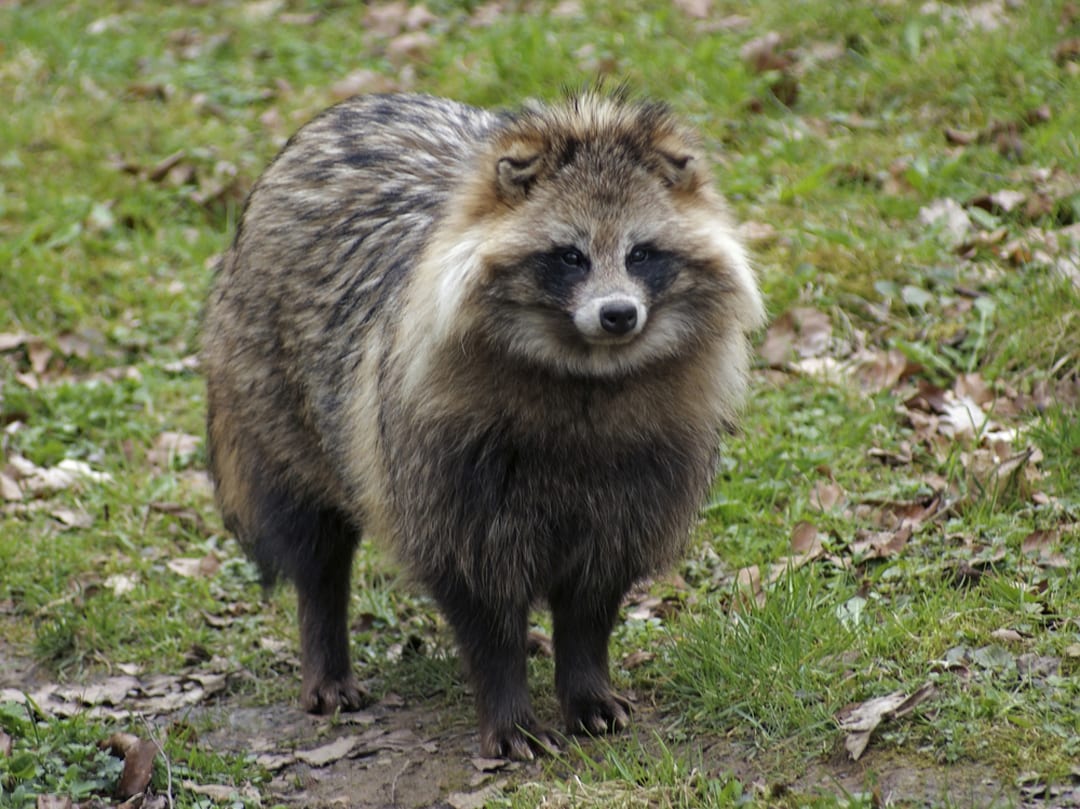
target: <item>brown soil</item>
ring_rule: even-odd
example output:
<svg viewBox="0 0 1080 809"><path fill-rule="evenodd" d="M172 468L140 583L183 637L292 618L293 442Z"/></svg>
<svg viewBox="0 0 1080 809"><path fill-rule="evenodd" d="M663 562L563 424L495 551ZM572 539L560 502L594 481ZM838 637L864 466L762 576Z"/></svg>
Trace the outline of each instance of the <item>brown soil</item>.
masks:
<svg viewBox="0 0 1080 809"><path fill-rule="evenodd" d="M333 719L308 715L291 703L250 707L233 695L175 716L211 730L200 736L200 747L224 753L254 754L274 775L262 804L296 807L349 807L353 809L444 807L471 809L521 783L542 783L552 776L544 763L513 764L480 758L468 695L461 689L454 700L442 697L407 702L395 696L369 709ZM729 738L701 737L668 746L673 752L708 775L734 777L774 806L795 806L815 794L874 794L875 806L910 807L1065 809L1080 807L1080 788L1048 794L1025 794L985 766L971 763L944 766L910 755L870 747L861 762L851 763L842 754L809 765L775 751L755 750ZM29 661L0 649L0 687L26 688L36 679ZM639 740L664 738L672 719L653 709L637 706L634 727ZM582 745L588 756L599 757L600 750L587 740ZM167 726L173 717L159 715L153 724ZM562 774L574 766L570 756Z"/></svg>

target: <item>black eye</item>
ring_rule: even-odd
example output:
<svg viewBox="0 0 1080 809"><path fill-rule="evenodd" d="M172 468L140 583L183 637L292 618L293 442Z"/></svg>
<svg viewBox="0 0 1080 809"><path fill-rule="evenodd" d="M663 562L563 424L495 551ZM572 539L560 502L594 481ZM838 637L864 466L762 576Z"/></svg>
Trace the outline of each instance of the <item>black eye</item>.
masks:
<svg viewBox="0 0 1080 809"><path fill-rule="evenodd" d="M634 246L628 255L628 263L633 264L639 264L648 260L650 256L650 252L648 248L643 246Z"/></svg>
<svg viewBox="0 0 1080 809"><path fill-rule="evenodd" d="M581 252L572 248L561 252L560 256L562 263L568 266L578 268L584 266L585 262L585 258Z"/></svg>

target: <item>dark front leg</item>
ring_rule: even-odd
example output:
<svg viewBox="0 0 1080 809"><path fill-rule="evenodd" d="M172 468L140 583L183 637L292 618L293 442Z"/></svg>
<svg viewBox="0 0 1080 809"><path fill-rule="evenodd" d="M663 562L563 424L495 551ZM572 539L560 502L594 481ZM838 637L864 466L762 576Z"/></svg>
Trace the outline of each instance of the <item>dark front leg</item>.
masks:
<svg viewBox="0 0 1080 809"><path fill-rule="evenodd" d="M554 626L554 644L557 693L569 731L596 734L623 730L630 722L630 704L611 689L609 672L608 644L622 594L605 594L574 588L555 588L550 597Z"/></svg>
<svg viewBox="0 0 1080 809"><path fill-rule="evenodd" d="M308 525L312 528L303 546L307 553L296 555L292 576L297 586L301 647L302 688L301 701L305 711L328 714L338 710L357 710L369 702L369 696L360 686L353 674L349 651L348 622L351 564L356 541L355 532L336 515L322 512L313 515Z"/></svg>
<svg viewBox="0 0 1080 809"><path fill-rule="evenodd" d="M540 753L558 749L558 743L552 733L537 720L532 710L528 692L526 663L528 604L491 603L475 596L463 584L444 582L433 588L441 608L454 629L462 656L475 690L478 711L481 753L485 756L530 760Z"/></svg>

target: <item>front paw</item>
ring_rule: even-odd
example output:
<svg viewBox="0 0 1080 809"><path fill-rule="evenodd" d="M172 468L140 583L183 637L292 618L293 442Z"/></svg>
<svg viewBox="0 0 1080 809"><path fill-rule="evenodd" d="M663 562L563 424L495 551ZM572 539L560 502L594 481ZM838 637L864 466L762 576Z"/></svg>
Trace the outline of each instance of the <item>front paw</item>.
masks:
<svg viewBox="0 0 1080 809"><path fill-rule="evenodd" d="M548 755L556 753L560 750L560 743L556 734L531 716L523 721L511 724L498 724L482 725L480 729L480 746L482 755L491 758L506 758L519 761L532 761L539 755Z"/></svg>
<svg viewBox="0 0 1080 809"><path fill-rule="evenodd" d="M301 704L305 711L317 714L331 714L337 711L356 711L371 703L370 695L351 674L344 678L336 679L326 679L309 682L305 679L301 692Z"/></svg>
<svg viewBox="0 0 1080 809"><path fill-rule="evenodd" d="M617 732L626 728L630 722L631 707L628 701L614 692L608 690L600 694L587 694L575 696L566 700L564 704L564 713L570 733L584 733L594 735Z"/></svg>

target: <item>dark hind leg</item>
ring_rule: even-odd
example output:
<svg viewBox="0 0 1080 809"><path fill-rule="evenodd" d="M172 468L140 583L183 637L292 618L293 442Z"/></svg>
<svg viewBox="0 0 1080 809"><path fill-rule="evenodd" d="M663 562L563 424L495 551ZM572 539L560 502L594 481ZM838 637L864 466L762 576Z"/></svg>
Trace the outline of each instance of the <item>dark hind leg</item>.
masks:
<svg viewBox="0 0 1080 809"><path fill-rule="evenodd" d="M368 696L355 679L350 661L348 629L348 611L351 565L356 543L356 532L341 516L332 511L317 511L302 509L299 515L312 526L306 541L297 545L304 551L294 561L292 576L297 588L298 598L302 677L301 700L303 707L310 712L327 714L339 710L357 710L369 702Z"/></svg>
<svg viewBox="0 0 1080 809"><path fill-rule="evenodd" d="M569 586L561 586L553 589L549 597L553 617L556 690L568 728L572 732L596 734L621 730L629 724L630 707L627 701L612 690L609 673L608 645L622 596L621 592L602 593Z"/></svg>
<svg viewBox="0 0 1080 809"><path fill-rule="evenodd" d="M554 735L538 721L532 709L528 692L526 672L528 604L493 603L472 593L462 584L443 580L431 588L444 614L454 629L462 656L474 688L479 719L480 747L483 755L531 761L537 754L558 749L558 743Z"/></svg>
<svg viewBox="0 0 1080 809"><path fill-rule="evenodd" d="M369 698L353 676L349 653L348 616L351 566L358 533L337 511L298 504L287 496L269 492L263 496L259 533L254 540L254 555L262 571L272 577L281 575L293 581L297 589L302 673L301 704L309 712L327 714L339 710L355 710L367 704Z"/></svg>
<svg viewBox="0 0 1080 809"><path fill-rule="evenodd" d="M268 491L260 499L259 530L252 543L253 555L268 582L280 576L290 579L297 588L302 672L301 704L309 712L327 714L339 710L356 710L368 703L368 697L353 675L349 654L348 617L351 566L358 533L337 510L299 504L280 492Z"/></svg>
<svg viewBox="0 0 1080 809"><path fill-rule="evenodd" d="M302 678L301 702L306 710L321 713L360 708L367 699L352 673L349 656L348 607L351 565L360 527L349 522L341 511L319 505L317 499L293 483L263 452L231 408L228 396L209 384L208 450L218 503L227 526L256 560L267 586L282 576L294 582L298 592Z"/></svg>

